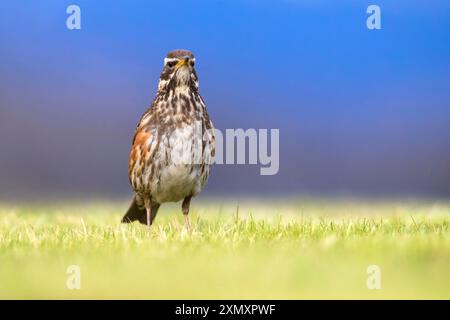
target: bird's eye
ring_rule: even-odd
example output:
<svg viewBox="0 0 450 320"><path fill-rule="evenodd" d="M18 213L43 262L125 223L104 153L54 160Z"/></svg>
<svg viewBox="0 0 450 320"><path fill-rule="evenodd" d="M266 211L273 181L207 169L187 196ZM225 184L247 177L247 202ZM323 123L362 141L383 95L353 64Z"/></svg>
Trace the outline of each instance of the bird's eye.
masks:
<svg viewBox="0 0 450 320"><path fill-rule="evenodd" d="M195 65L195 61L194 60L190 60L190 62L189 62L191 67L193 67Z"/></svg>
<svg viewBox="0 0 450 320"><path fill-rule="evenodd" d="M171 68L175 66L177 63L176 61L169 61L168 63L167 61L167 66Z"/></svg>

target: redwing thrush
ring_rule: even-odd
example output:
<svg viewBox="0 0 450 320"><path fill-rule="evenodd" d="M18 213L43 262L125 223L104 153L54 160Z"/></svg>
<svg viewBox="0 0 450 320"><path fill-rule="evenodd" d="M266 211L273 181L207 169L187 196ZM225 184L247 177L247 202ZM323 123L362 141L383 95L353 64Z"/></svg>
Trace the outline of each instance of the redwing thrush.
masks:
<svg viewBox="0 0 450 320"><path fill-rule="evenodd" d="M151 106L142 116L137 126L133 140L129 161L129 179L135 194L130 207L121 221L127 223L137 220L141 223L151 225L155 218L160 205L165 202L175 202L183 200L182 209L185 219L186 227L190 228L188 216L191 198L197 195L205 185L207 180L211 161L214 155L215 146L213 127L208 115L205 104L199 92L197 75L194 67L195 59L192 53L186 50L176 50L169 52L164 61L164 66L160 77L157 94Z"/></svg>

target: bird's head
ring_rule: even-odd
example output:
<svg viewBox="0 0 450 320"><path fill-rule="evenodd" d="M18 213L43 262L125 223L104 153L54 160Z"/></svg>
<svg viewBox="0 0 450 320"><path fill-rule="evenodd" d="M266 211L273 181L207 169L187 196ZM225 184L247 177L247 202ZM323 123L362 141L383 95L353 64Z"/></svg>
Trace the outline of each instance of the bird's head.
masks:
<svg viewBox="0 0 450 320"><path fill-rule="evenodd" d="M191 88L198 89L198 80L194 66L195 64L195 57L190 51L182 49L170 51L164 60L164 64L159 83L159 90L168 90L183 86Z"/></svg>

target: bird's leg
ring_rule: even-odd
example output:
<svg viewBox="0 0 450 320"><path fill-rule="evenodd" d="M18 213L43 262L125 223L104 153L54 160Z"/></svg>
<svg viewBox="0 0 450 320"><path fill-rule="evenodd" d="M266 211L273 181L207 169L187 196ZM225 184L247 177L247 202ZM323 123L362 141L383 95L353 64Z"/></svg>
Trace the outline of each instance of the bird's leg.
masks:
<svg viewBox="0 0 450 320"><path fill-rule="evenodd" d="M182 206L182 210L185 220L185 225L188 230L190 230L190 224L188 216L189 212L190 203L191 199L191 196L187 196L183 201Z"/></svg>
<svg viewBox="0 0 450 320"><path fill-rule="evenodd" d="M151 202L150 200L145 200L144 202L146 210L146 224L147 226L151 226L157 214L160 204L155 202Z"/></svg>
<svg viewBox="0 0 450 320"><path fill-rule="evenodd" d="M146 207L147 222L147 226L151 226L151 208Z"/></svg>
<svg viewBox="0 0 450 320"><path fill-rule="evenodd" d="M145 199L144 202L144 203L146 210L147 226L151 226L152 222L152 216L151 218L152 212L152 208L149 199Z"/></svg>
<svg viewBox="0 0 450 320"><path fill-rule="evenodd" d="M160 206L160 204L156 203L152 203L151 206L150 223L151 226L153 222L156 217L157 213Z"/></svg>
<svg viewBox="0 0 450 320"><path fill-rule="evenodd" d="M147 222L147 226L151 226L151 208L146 208L146 214Z"/></svg>

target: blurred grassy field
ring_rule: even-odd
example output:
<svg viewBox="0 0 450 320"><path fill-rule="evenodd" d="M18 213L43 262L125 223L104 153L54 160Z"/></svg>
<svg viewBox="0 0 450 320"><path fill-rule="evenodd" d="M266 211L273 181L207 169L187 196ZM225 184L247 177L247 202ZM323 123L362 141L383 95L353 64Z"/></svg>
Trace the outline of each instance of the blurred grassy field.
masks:
<svg viewBox="0 0 450 320"><path fill-rule="evenodd" d="M126 202L69 202L51 205L33 204L18 206L7 204L0 205L0 299L29 298L61 298L186 299L243 298L284 299L329 298L386 299L401 298L450 299L450 203L331 201L318 200L290 201L248 201L237 205L235 201L194 201L191 213L193 229L189 234L183 227L183 218L178 207L165 205L160 210L154 226L150 228L136 224L123 225L118 222L127 206ZM369 290L366 285L368 265L378 265L381 270L381 290ZM69 290L65 284L69 275L65 272L70 265L78 265L81 271L81 290Z"/></svg>

